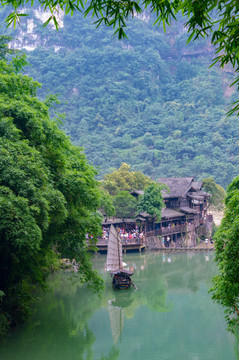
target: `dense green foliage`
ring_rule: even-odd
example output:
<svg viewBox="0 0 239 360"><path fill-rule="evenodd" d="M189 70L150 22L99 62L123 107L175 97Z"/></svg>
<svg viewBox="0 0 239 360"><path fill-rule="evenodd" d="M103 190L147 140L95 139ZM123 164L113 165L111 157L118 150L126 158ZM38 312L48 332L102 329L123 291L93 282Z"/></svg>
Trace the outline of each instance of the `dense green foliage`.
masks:
<svg viewBox="0 0 239 360"><path fill-rule="evenodd" d="M49 11L49 18L44 22L45 27L51 20L58 30L59 24L57 16L60 8L66 14L71 13L72 16L74 12L83 10L86 17L89 14L98 18L95 23L99 26L102 23L108 26L116 27L115 35L118 33L119 39L127 37L125 31L128 19L140 15L147 9L156 14L155 24L163 22L164 30L166 24L170 25L173 18L175 21L179 16L181 12L187 19L184 24L189 34L188 41L201 37L210 36L211 44L216 47L216 53L219 54L214 60L214 64L218 62L222 68L226 64L230 63L237 72L239 71L238 48L239 33L238 29L239 23L238 15L239 11L238 0L208 0L203 2L188 0L165 0L157 2L150 0L143 0L142 2L132 1L91 0L90 2L86 3L76 0L67 0L63 2L50 0L42 0L41 5L44 9ZM27 15L18 11L19 7L28 3L28 0L1 0L2 4L6 5L13 10L8 16L6 20L8 25L19 22L21 17ZM239 110L239 103L238 103L231 112L232 113ZM239 86L239 76L234 82ZM34 0L31 1L31 7L34 3Z"/></svg>
<svg viewBox="0 0 239 360"><path fill-rule="evenodd" d="M137 208L137 199L131 195L128 191L122 191L124 190L120 191L115 195L112 198L114 206L116 210L116 217L120 218L120 219L124 220L127 218L134 218L136 214Z"/></svg>
<svg viewBox="0 0 239 360"><path fill-rule="evenodd" d="M216 249L215 254L215 258L219 268L219 275L214 278L213 299L225 306L226 318L230 329L233 330L235 325L239 325L239 261L238 262L239 256L239 176L232 181L228 188L225 204L226 205L225 214L220 227L215 236L215 245Z"/></svg>
<svg viewBox="0 0 239 360"><path fill-rule="evenodd" d="M103 189L102 188L101 197L100 195L100 200L99 211L107 217L114 216L115 214L115 208L113 204L112 198L108 192Z"/></svg>
<svg viewBox="0 0 239 360"><path fill-rule="evenodd" d="M236 99L235 89L228 87L234 78L233 70L229 67L221 70L216 67L208 69L215 52L208 40L199 39L186 45L187 38L181 17L164 35L162 28L153 27L154 17L147 13L127 23L128 40L119 41L113 38L110 29L103 27L95 29L88 18L84 19L78 14L63 19L65 25L57 32L50 28L41 29L39 20L35 18L34 11L27 12L34 18L35 27L32 34L27 34L27 24L22 21L21 34L12 29L8 32L22 40L16 44L30 46L35 44L39 46L29 53L29 62L33 65L27 69L27 73L43 83L38 95L45 97L48 89L52 92L57 93L62 101L58 111L66 113L66 119L63 126L76 145L83 146L90 162L99 167L101 177L113 168L118 168L124 162L129 163L134 171L140 171L156 180L158 176L193 176L198 179L212 177L225 188L239 172L239 147L238 143L239 125L236 116L226 117L229 104ZM7 14L6 10L2 14L2 19Z"/></svg>
<svg viewBox="0 0 239 360"><path fill-rule="evenodd" d="M97 292L101 287L101 281L92 267L85 240L87 232L93 235L94 241L101 230L101 216L96 212L100 202L100 193L98 189L98 183L95 179L96 172L87 162L82 150L72 145L68 137L58 127L57 122L50 119L47 105L36 98L36 90L40 85L28 77L16 73L15 69L19 67L20 60L15 60L9 65L1 59L0 68L0 238L0 253L1 263L0 282L1 298L0 305L1 323L13 325L23 320L29 312L29 302L33 299L32 290L35 285L45 286L45 281L50 267L54 265L55 256L52 249L64 257L75 258L80 264L80 272L82 276L82 281L89 281L91 285Z"/></svg>
<svg viewBox="0 0 239 360"><path fill-rule="evenodd" d="M125 163L122 163L120 168L104 176L104 181L102 181L102 185L104 189L108 191L110 195L114 195L121 191L125 191L142 190L151 183L151 179L143 174L141 171L132 171L129 165Z"/></svg>
<svg viewBox="0 0 239 360"><path fill-rule="evenodd" d="M101 183L102 187L111 195L115 210L116 217L123 219L130 218L134 218L138 212L146 212L153 217L156 216L159 220L161 217L161 211L164 206L162 191L166 189L164 185L156 183L139 171L132 171L129 165L123 162L120 167L120 168L110 173L105 175L104 179ZM137 199L130 194L134 190L144 190L144 194ZM105 201L105 202L107 206L107 201Z"/></svg>
<svg viewBox="0 0 239 360"><path fill-rule="evenodd" d="M159 220L161 219L161 211L165 205L164 204L162 193L162 190L165 190L165 186L163 186L163 184L152 183L144 190L144 194L139 197L138 208L139 212L145 212Z"/></svg>
<svg viewBox="0 0 239 360"><path fill-rule="evenodd" d="M18 52L17 51L13 49L9 49L9 42L13 39L9 36L5 35L1 35L0 38L0 60L4 60L5 59L7 55L12 54L16 52Z"/></svg>
<svg viewBox="0 0 239 360"><path fill-rule="evenodd" d="M226 194L225 190L219 185L215 183L214 179L212 178L204 178L202 184L203 182L203 188L207 193L211 194L211 197L209 199L209 204L219 210L221 210L223 207Z"/></svg>

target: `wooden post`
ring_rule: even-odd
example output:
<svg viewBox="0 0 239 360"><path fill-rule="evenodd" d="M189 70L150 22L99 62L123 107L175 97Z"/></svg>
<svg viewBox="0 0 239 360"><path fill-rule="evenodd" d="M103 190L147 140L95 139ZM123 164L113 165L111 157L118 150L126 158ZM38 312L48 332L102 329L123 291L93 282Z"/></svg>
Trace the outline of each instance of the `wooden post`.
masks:
<svg viewBox="0 0 239 360"><path fill-rule="evenodd" d="M188 245L188 228L187 215L186 216L186 237L185 235L186 243L186 248Z"/></svg>

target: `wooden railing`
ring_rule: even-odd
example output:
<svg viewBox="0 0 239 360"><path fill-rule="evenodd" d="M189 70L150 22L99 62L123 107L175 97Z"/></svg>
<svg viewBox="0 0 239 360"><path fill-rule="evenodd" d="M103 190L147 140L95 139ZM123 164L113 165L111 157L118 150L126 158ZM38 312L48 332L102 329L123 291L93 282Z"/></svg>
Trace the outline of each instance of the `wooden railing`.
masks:
<svg viewBox="0 0 239 360"><path fill-rule="evenodd" d="M164 228L148 231L146 232L145 237L141 238L141 237L130 238L126 238L122 237L122 243L123 245L132 244L140 244L140 245L145 243L145 238L150 238L156 236L163 236L175 234L180 233L184 233L194 231L196 227L203 223L204 223L203 219L194 221L194 223L190 224L190 223L182 225L178 225L167 227L162 227ZM108 243L108 239L106 238L98 238L98 244L105 245L109 244ZM212 216L208 215L207 221L212 221Z"/></svg>
<svg viewBox="0 0 239 360"><path fill-rule="evenodd" d="M144 238L137 237L133 238L129 239L131 238L126 238L122 237L121 240L122 238L122 245L135 244L139 244L141 245L145 243L145 238L143 237ZM108 243L108 239L104 238L98 238L97 244L100 245L107 245Z"/></svg>

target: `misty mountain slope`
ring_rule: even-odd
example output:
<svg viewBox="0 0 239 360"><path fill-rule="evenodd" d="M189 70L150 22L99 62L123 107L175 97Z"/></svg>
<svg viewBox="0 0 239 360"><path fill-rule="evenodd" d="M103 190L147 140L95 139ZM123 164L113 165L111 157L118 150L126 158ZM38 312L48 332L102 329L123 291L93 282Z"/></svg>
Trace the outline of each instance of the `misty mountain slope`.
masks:
<svg viewBox="0 0 239 360"><path fill-rule="evenodd" d="M153 26L154 19L145 14L128 22L127 40L120 40L112 37L112 30L103 26L96 29L91 19L83 19L80 14L62 17L62 27L58 32L50 27L42 29L42 14L31 8L30 13L32 20L28 19L15 31L11 29L11 34L19 39L14 45L28 48L28 59L31 64L25 71L43 84L39 95L44 97L48 90L52 93L58 93L62 102L57 111L65 113L66 117L63 126L76 145L83 146L90 162L99 167L100 176L123 162L129 163L134 170L141 170L146 174L154 178L166 176L194 176L198 179L213 175L217 183L226 186L239 172L239 128L237 116L225 117L229 104L238 96L229 85L233 80L233 71L229 68L222 70L215 67L209 69L214 53L209 41L201 39L186 46L187 35L181 18L165 35L160 27Z"/></svg>

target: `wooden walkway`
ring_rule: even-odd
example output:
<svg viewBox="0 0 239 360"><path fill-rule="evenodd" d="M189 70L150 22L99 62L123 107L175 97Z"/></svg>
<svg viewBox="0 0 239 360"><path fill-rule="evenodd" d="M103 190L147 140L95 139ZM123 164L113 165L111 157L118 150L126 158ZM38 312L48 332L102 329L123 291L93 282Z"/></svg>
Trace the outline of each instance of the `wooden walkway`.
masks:
<svg viewBox="0 0 239 360"><path fill-rule="evenodd" d="M209 251L213 251L215 249L212 247L207 247L209 248L203 247L178 247L176 248L152 248L149 250L162 251L166 252L177 251L205 251L205 250Z"/></svg>
<svg viewBox="0 0 239 360"><path fill-rule="evenodd" d="M211 246L201 246L197 245L196 247L181 247L171 248L163 247L165 248L153 247L149 248L149 251L153 250L154 251L160 251L167 252L178 251L176 252L183 251L213 251L215 247ZM143 244L136 244L130 243L132 244L122 245L123 252L125 253L130 252L141 252L145 250L147 245ZM101 254L107 253L108 244L97 244L98 250L99 248L99 253L103 253Z"/></svg>
<svg viewBox="0 0 239 360"><path fill-rule="evenodd" d="M165 248L167 247L162 248L156 247L152 247L151 250L164 251L199 251L203 251L207 250L212 251L214 250L214 244L208 244L203 243L199 244L194 247L179 247Z"/></svg>
<svg viewBox="0 0 239 360"><path fill-rule="evenodd" d="M122 243L122 248L124 253L129 252L141 252L145 250L146 246L145 244L135 243L131 242L133 243L123 244ZM100 253L107 253L107 251L108 245L105 243L99 243L96 245L99 250Z"/></svg>
<svg viewBox="0 0 239 360"><path fill-rule="evenodd" d="M143 242L137 241L136 242L131 240L130 242L124 243L122 245L122 249L124 253L131 252L140 252L144 251L147 247L148 250L169 252L174 251L203 251L208 250L213 251L214 249L214 244L210 243L206 244L207 243L203 242L199 244L194 247L165 247L151 246L147 246L147 244ZM96 245L99 250L99 253L107 253L108 245L106 241L102 239L100 239L98 243Z"/></svg>

